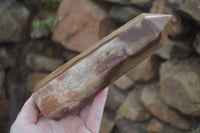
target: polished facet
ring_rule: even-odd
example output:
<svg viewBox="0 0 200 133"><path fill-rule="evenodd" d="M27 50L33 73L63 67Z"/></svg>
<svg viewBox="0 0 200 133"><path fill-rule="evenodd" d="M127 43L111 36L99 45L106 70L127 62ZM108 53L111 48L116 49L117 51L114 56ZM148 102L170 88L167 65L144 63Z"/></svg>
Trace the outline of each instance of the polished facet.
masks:
<svg viewBox="0 0 200 133"><path fill-rule="evenodd" d="M43 115L47 117L56 119L61 117L67 113L74 110L78 108L82 105L89 99L95 96L98 92L126 73L131 69L150 55L159 48L164 45L167 37L167 28L169 23L171 19L171 15L155 14L141 14L123 26L106 37L95 44L90 48L86 50L76 57L60 67L40 82L34 92L33 97Z"/></svg>

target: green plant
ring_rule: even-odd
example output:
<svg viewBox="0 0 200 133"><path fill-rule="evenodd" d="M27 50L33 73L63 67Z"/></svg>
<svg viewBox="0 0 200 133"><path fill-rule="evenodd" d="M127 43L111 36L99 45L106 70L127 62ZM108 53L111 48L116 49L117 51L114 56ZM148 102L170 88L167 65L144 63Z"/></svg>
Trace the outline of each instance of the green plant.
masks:
<svg viewBox="0 0 200 133"><path fill-rule="evenodd" d="M54 20L55 20L55 16L51 16L46 19L44 20L39 21L41 20L39 20L33 23L33 27L36 29L43 29L52 27Z"/></svg>
<svg viewBox="0 0 200 133"><path fill-rule="evenodd" d="M62 0L42 0L42 4L43 4L45 8L56 10L57 9L59 5Z"/></svg>

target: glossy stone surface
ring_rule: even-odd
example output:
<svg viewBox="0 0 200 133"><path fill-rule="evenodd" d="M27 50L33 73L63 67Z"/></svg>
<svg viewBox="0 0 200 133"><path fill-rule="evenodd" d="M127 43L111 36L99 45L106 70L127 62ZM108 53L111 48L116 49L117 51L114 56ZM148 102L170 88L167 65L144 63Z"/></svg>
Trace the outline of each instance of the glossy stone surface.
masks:
<svg viewBox="0 0 200 133"><path fill-rule="evenodd" d="M37 86L35 92L33 93L33 97L43 115L47 117L53 118L57 119L62 117L68 112L72 111L80 107L89 99L93 97L100 91L126 73L132 68L150 55L159 48L164 45L167 35L167 28L169 23L171 19L171 15L153 14L142 14L137 17L106 37L95 44L91 47L60 67L41 81Z"/></svg>

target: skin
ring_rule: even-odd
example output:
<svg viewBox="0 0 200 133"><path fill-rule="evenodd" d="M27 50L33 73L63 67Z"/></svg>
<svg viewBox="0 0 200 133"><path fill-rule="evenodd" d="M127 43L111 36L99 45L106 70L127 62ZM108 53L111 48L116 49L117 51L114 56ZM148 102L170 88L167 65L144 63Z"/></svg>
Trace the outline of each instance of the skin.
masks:
<svg viewBox="0 0 200 133"><path fill-rule="evenodd" d="M10 131L10 133L58 133L99 133L99 130L102 117L105 103L107 97L108 89L109 88L106 88L100 92L95 98L87 103L84 107L79 110L77 110L71 114L66 115L65 117L57 121L55 120L49 119L43 116L39 116L39 111L34 101L33 100L32 96L28 99L22 108L15 121L12 125Z"/></svg>

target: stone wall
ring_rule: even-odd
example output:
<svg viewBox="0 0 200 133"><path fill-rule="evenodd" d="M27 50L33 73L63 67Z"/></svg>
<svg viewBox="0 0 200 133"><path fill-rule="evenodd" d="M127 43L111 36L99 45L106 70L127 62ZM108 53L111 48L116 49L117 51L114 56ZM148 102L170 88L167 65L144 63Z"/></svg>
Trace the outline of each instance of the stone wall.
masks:
<svg viewBox="0 0 200 133"><path fill-rule="evenodd" d="M8 132L9 127L8 123L12 123L24 102L30 95L36 83L59 66L68 61L82 51L86 49L99 40L142 12L173 14L173 19L169 29L169 35L165 46L159 50L153 55L138 65L128 73L113 83L110 87L102 122L100 133L200 133L200 47L200 0L63 0L57 8L55 3L47 4L37 0L33 1L29 0L17 1L13 1L9 3L3 1L0 5L0 130L3 132Z"/></svg>

